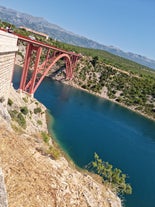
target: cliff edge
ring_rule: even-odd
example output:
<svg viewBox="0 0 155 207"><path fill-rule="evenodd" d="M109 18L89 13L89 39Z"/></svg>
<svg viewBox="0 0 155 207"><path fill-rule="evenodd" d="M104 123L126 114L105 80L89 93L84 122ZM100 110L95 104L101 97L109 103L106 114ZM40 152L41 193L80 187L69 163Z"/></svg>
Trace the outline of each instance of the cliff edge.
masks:
<svg viewBox="0 0 155 207"><path fill-rule="evenodd" d="M26 126L23 130L19 130L20 126L16 123L16 116L13 122L6 121L4 116L0 116L0 167L3 171L8 200L8 206L13 207L74 207L121 207L121 201L109 188L98 182L86 172L81 172L77 170L75 166L65 159L61 152L56 160L48 151L54 147L53 141L44 140L42 136L42 132L47 132L47 126L43 123L46 118L46 108L40 105L40 103L27 96L23 97L12 89L10 98L11 100L8 110L17 111L19 110L23 112L22 107L28 107L28 112L23 115L23 116L26 121ZM41 108L41 113L33 109ZM14 130L10 127L13 126ZM17 105L20 106L18 109ZM35 111L36 113L31 113Z"/></svg>

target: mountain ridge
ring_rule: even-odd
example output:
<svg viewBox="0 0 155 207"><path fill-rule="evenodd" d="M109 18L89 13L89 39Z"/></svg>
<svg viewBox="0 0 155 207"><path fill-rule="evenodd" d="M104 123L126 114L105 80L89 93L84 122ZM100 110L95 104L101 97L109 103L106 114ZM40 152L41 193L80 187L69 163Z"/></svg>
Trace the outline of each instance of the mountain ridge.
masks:
<svg viewBox="0 0 155 207"><path fill-rule="evenodd" d="M68 31L57 25L49 22L45 19L42 17L35 17L32 15L20 12L13 9L7 8L3 6L0 6L0 18L2 21L6 21L11 23L18 27L23 26L28 27L34 30L48 34L50 37L59 41L78 46L95 49L104 50L113 54L133 61L154 69L155 69L155 60L153 60L144 56L130 52L125 52L119 48L117 48L113 46L107 46L99 43L93 40L87 38L83 36L81 36L70 31Z"/></svg>

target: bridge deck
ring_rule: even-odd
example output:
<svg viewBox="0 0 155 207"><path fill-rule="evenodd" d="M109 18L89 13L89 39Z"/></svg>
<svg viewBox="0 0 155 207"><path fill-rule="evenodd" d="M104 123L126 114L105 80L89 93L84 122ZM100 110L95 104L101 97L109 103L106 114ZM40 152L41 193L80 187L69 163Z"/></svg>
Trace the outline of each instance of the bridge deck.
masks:
<svg viewBox="0 0 155 207"><path fill-rule="evenodd" d="M29 43L35 44L36 46L40 46L45 48L52 49L56 51L57 51L71 55L73 55L77 57L82 57L82 55L80 54L78 54L74 52L70 52L56 47L46 43L41 42L36 40L32 40L31 38L18 34L13 32L12 34L16 35L17 37L18 35L18 39ZM5 29L0 28L0 30L7 32L7 30Z"/></svg>

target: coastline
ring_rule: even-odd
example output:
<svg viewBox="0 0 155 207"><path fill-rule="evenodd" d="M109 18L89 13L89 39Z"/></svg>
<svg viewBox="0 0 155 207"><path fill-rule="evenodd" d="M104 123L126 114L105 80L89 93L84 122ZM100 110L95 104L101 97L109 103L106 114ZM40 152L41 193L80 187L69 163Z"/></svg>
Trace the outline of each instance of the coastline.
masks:
<svg viewBox="0 0 155 207"><path fill-rule="evenodd" d="M65 158L69 163L77 169L84 170L86 169L82 169L77 165L76 164L72 158L70 157L68 153L65 149L61 144L59 141L59 138L58 140L57 136L52 129L52 127L54 123L55 119L54 121L54 118L48 109L46 111L46 121L48 132L50 135L52 139L52 141L54 144ZM40 103L43 105L45 104Z"/></svg>
<svg viewBox="0 0 155 207"><path fill-rule="evenodd" d="M60 82L63 84L65 84L73 87L86 92L90 94L94 95L107 100L125 108L142 116L146 118L155 122L155 118L144 113L140 111L136 110L132 107L130 107L120 102L118 102L113 99L108 98L108 97L98 93L92 92L88 90L83 88L76 84L71 80L72 81L68 81L64 80L62 81L56 78L52 78L52 79ZM22 63L20 61L17 61L16 65L15 63L16 67L22 68ZM18 58L16 59L18 60ZM50 76L49 77L51 78Z"/></svg>
<svg viewBox="0 0 155 207"><path fill-rule="evenodd" d="M41 105L43 105L46 109L45 114L46 112L46 120L47 130L50 135L52 139L52 140L56 146L60 150L62 154L69 163L73 166L78 169L80 169L80 168L73 160L69 155L67 151L61 144L59 141L59 138L58 140L57 136L52 129L52 127L54 123L55 120L53 116L52 117L52 112L50 112L50 111L45 105L37 100L40 104L41 103ZM15 68L13 69L22 70L22 66L19 62L18 64L15 64Z"/></svg>
<svg viewBox="0 0 155 207"><path fill-rule="evenodd" d="M106 96L104 96L98 93L95 93L83 88L72 82L65 81L61 82L67 85L69 85L80 90L82 90L88 93L99 97L107 100L116 104L118 104L118 105L123 107L129 110L142 116L150 120L155 122L155 118L152 117L140 111L136 110L131 107L129 107L126 105L122 103L118 102L113 99L111 99Z"/></svg>
<svg viewBox="0 0 155 207"><path fill-rule="evenodd" d="M55 147L55 143L45 142L38 133L28 133L25 131L18 133L10 128L10 126L3 117L0 116L1 121L0 130L1 142L0 149L1 163L1 168L3 171L5 182L8 201L8 205L13 207L18 206L25 206L25 200L28 206L36 206L40 207L55 206L69 206L72 204L75 206L93 206L110 207L122 207L122 201L108 186L104 185L88 173L84 173L75 167L61 154L58 159L54 158L46 153L48 147ZM14 90L14 93L17 93L18 99L22 101L20 94ZM52 117L47 121L53 121ZM38 127L35 125L31 127ZM63 197L63 203L61 202ZM43 115L45 118L45 113ZM27 197L29 198L27 202Z"/></svg>

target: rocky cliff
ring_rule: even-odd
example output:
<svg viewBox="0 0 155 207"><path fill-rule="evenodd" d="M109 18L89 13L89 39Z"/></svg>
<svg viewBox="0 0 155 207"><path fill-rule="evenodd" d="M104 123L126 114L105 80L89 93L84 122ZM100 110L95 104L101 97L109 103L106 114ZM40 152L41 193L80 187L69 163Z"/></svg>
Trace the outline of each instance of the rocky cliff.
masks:
<svg viewBox="0 0 155 207"><path fill-rule="evenodd" d="M5 116L0 116L0 166L3 172L7 192L8 204L11 207L57 207L121 207L121 200L106 186L105 186L99 181L91 176L86 172L82 172L78 171L72 162L66 160L61 151L54 146L54 142L43 138L42 132L47 132L47 127L38 120L38 118L44 122L46 118L45 107L41 107L39 103L31 98L24 95L23 97L12 89L8 110L15 110L18 112L23 106L28 108L28 113L22 114L26 121L26 127L21 130L18 129L22 128L15 119L9 123L5 120ZM41 108L42 112L36 114L33 112L37 105ZM55 151L59 150L59 156L53 156L53 152L57 152ZM13 126L14 130L10 127Z"/></svg>

